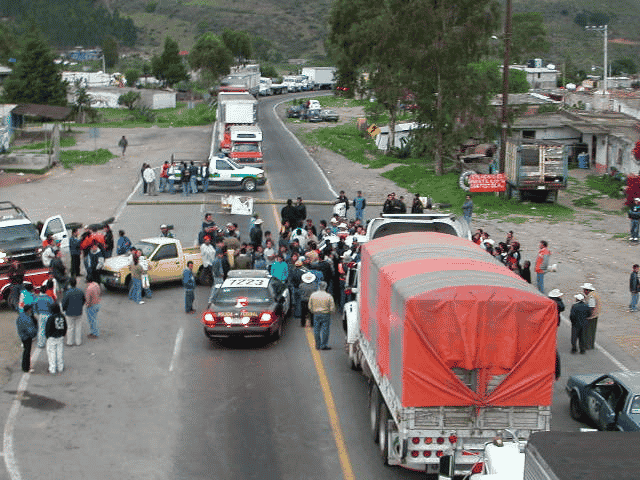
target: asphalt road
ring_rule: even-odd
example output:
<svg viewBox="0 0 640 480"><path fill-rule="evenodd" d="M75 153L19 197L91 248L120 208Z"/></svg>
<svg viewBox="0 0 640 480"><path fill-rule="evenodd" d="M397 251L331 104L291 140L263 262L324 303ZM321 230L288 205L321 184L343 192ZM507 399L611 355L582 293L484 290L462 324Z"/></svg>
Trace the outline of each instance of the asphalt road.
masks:
<svg viewBox="0 0 640 480"><path fill-rule="evenodd" d="M307 331L290 320L281 339L273 343L257 340L242 342L206 340L197 316L183 314L183 290L178 284L155 289L153 298L142 305L132 304L124 293L105 293L102 305L103 332L100 340L66 350L67 368L62 376L32 375L18 414L11 418L10 410L21 376L16 374L5 387L0 413L4 419L11 420L12 458L8 459L6 425L4 456L8 469L0 473L0 478L137 479L378 479L423 478L422 474L383 466L369 434L366 379L348 368L339 318L334 318L330 343L334 350L319 353L310 347ZM264 147L269 187L255 192L255 198L294 198L299 195L308 200L330 200L335 197L315 166L274 116L272 106L285 97L262 99L259 116L265 139ZM162 205L154 206L127 206L116 224L135 239L155 235L160 223L173 223L177 237L192 246L205 211L212 209L201 205ZM568 374L619 369L600 350L584 355L568 355L568 325L563 324L557 337L562 354L563 377L555 386L552 423L553 430L576 430L583 426L570 419L564 386ZM248 223L247 217L229 216L213 209L217 224L235 220L246 238ZM266 222L265 228L277 232L273 207L259 204L256 209ZM308 213L316 222L331 215L328 207L308 206ZM196 310L203 311L209 291L200 286L196 293ZM194 145L194 150L208 152L208 137L203 136L201 145ZM345 461L354 475L344 475ZM41 371L44 359L41 355L38 366ZM635 371L639 365L626 365ZM329 392L332 402L324 400Z"/></svg>

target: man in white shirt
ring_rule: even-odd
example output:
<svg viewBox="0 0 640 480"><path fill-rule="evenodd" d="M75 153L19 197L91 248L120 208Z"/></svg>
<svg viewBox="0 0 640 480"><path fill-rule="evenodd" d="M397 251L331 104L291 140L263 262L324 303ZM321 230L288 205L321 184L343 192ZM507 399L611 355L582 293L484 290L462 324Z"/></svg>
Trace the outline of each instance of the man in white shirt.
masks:
<svg viewBox="0 0 640 480"><path fill-rule="evenodd" d="M155 182L156 176L154 170L148 165L143 172L143 176L144 180L147 184L147 195L153 196L157 195Z"/></svg>
<svg viewBox="0 0 640 480"><path fill-rule="evenodd" d="M204 243L200 247L203 268L202 279L204 284L209 285L213 283L212 266L214 261L216 257L216 252L215 247L211 243L211 238L207 234L204 238Z"/></svg>

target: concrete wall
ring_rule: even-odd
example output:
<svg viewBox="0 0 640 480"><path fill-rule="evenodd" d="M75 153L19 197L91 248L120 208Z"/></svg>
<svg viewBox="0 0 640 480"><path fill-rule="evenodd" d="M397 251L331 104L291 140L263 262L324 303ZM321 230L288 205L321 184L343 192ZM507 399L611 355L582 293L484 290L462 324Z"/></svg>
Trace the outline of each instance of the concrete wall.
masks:
<svg viewBox="0 0 640 480"><path fill-rule="evenodd" d="M159 109L172 108L176 108L176 96L175 92L171 92L151 90L141 90L141 100L142 104L154 110Z"/></svg>

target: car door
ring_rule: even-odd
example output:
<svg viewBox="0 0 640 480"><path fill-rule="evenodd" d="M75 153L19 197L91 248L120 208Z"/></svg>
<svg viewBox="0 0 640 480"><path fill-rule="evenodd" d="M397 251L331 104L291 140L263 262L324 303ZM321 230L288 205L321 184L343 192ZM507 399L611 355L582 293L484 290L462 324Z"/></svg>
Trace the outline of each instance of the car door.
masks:
<svg viewBox="0 0 640 480"><path fill-rule="evenodd" d="M609 404L608 400L616 382L610 377L603 377L590 385L585 401L587 413L591 419L597 426L599 430L608 430L615 422L615 412L613 407Z"/></svg>
<svg viewBox="0 0 640 480"><path fill-rule="evenodd" d="M170 243L162 245L154 252L149 260L149 274L151 282L164 282L179 279L181 278L183 268L182 261L178 254L177 243Z"/></svg>
<svg viewBox="0 0 640 480"><path fill-rule="evenodd" d="M637 422L637 418L640 413L640 395L627 394L619 413L618 412L617 425L619 430L624 431L639 431L640 427Z"/></svg>
<svg viewBox="0 0 640 480"><path fill-rule="evenodd" d="M60 214L47 219L44 223L40 235L41 240L46 239L48 235L52 235L54 239L60 241L60 245L63 250L68 251L69 247L69 243L68 232L65 224Z"/></svg>
<svg viewBox="0 0 640 480"><path fill-rule="evenodd" d="M235 171L234 167L228 162L224 159L216 159L216 172L218 175L216 181L219 185L224 186L228 186L233 185L239 182L233 175Z"/></svg>

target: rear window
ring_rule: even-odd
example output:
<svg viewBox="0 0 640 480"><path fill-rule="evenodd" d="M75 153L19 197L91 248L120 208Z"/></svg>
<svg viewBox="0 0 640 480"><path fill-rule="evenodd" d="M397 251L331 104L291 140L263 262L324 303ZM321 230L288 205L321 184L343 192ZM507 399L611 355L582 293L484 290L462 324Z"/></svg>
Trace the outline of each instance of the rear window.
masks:
<svg viewBox="0 0 640 480"><path fill-rule="evenodd" d="M219 305L237 305L237 298L247 298L249 304L269 304L272 300L272 294L269 288L233 287L229 288L221 287L217 291L214 301L214 304Z"/></svg>

